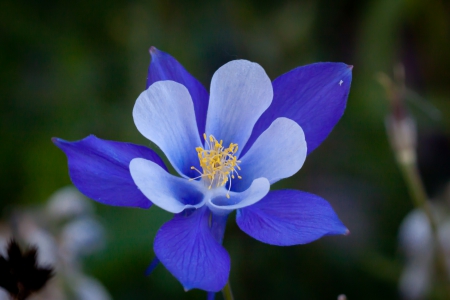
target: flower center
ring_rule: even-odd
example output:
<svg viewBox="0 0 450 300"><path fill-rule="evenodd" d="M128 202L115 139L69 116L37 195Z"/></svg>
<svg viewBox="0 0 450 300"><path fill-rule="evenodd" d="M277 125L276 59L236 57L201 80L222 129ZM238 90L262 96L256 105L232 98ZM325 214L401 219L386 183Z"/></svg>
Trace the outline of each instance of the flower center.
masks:
<svg viewBox="0 0 450 300"><path fill-rule="evenodd" d="M229 198L229 193L231 186L231 179L235 179L235 173L237 178L241 179L237 171L241 168L237 165L241 162L235 155L238 149L238 145L230 142L229 148L224 148L222 139L220 142L212 135L210 135L208 140L206 134L204 134L205 144L205 149L201 147L196 148L202 172L193 166L190 168L196 171L201 175L190 180L194 180L201 177L206 182L209 190L213 187L220 187L225 185L229 180L230 182L226 196Z"/></svg>

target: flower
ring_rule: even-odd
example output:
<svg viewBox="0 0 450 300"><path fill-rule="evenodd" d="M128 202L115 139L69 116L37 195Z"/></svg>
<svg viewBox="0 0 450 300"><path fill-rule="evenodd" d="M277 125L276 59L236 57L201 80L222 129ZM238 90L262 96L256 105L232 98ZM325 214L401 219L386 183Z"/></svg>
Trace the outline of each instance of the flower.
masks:
<svg viewBox="0 0 450 300"><path fill-rule="evenodd" d="M227 283L230 267L230 258L222 243L227 217L231 211L237 210L236 220L239 227L253 238L269 244L285 246L308 243L326 235L348 233L327 201L315 195L295 190L270 191L270 185L281 179L292 176L301 168L306 157L325 139L344 112L351 81L351 67L341 63L319 63L297 68L271 81L260 65L244 60L231 61L217 70L212 78L210 93L171 56L152 47L150 51L152 58L148 73L147 88L138 98L133 110L134 121L139 131L161 149L180 176L171 175L155 152L145 147L128 143L101 140L92 135L80 141L70 142L54 137L53 142L67 154L71 180L81 192L98 202L110 205L148 208L153 204L176 215L162 226L155 237L154 250L158 259L181 283L186 289L198 288L211 292L219 291Z"/></svg>
<svg viewBox="0 0 450 300"><path fill-rule="evenodd" d="M416 208L410 212L403 220L399 229L399 245L405 259L405 264L399 279L398 288L404 299L426 299L434 292L446 287L445 281L440 280L440 271L437 267L436 262L436 244L433 237L432 228L430 224L429 219L423 209ZM450 219L447 206L439 203L430 203L430 211L437 222L437 236L444 255L444 261L447 274L450 274Z"/></svg>
<svg viewBox="0 0 450 300"><path fill-rule="evenodd" d="M110 300L111 296L102 284L95 278L90 276L83 271L84 258L102 249L105 243L104 228L95 215L91 202L72 186L68 186L55 191L44 205L28 209L15 208L12 213L4 222L0 221L0 287L4 288L5 292L0 288L0 300L13 299L34 299L59 300L63 299L104 300ZM20 251L20 244L31 245L26 251ZM6 290L10 293L11 298L7 296Z"/></svg>

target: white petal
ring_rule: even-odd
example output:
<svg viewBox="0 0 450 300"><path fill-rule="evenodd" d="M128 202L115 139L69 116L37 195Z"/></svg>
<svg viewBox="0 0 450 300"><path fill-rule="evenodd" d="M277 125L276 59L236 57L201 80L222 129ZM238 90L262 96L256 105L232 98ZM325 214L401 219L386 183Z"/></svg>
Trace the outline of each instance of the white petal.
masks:
<svg viewBox="0 0 450 300"><path fill-rule="evenodd" d="M153 203L166 211L174 213L179 213L188 208L197 208L203 206L204 202L201 190L201 183L174 176L163 170L160 166L149 160L141 158L135 158L130 163L130 173L135 183L144 195Z"/></svg>
<svg viewBox="0 0 450 300"><path fill-rule="evenodd" d="M270 189L270 185L269 181L265 178L259 178L254 180L249 188L243 192L229 192L230 198L226 197L226 189L221 189L222 193L208 200L207 203L208 207L215 213L220 214L227 214L233 210L245 207L254 204L260 200L268 193Z"/></svg>
<svg viewBox="0 0 450 300"><path fill-rule="evenodd" d="M224 141L224 145L227 146L231 143L237 143L242 150L249 137L256 122L262 114L269 106L273 97L272 83L262 67L260 65L244 60L236 60L228 63L223 66L216 71L212 79L210 91L210 100L208 108L206 127L206 132L208 135L212 134L216 139Z"/></svg>
<svg viewBox="0 0 450 300"><path fill-rule="evenodd" d="M198 167L199 162L195 148L202 145L198 132L197 127L192 99L186 87L173 81L158 81L153 84L139 96L133 110L133 117L137 128L144 136L156 144L165 154L178 173L192 178L196 175L190 166Z"/></svg>
<svg viewBox="0 0 450 300"><path fill-rule="evenodd" d="M271 185L281 179L289 177L295 174L302 166L306 158L307 148L305 137L302 129L295 121L285 118L278 118L272 123L268 129L261 134L246 154L240 159L241 161L239 173L243 179L234 179L232 183L233 190L240 191L245 190L255 178L263 177L268 179Z"/></svg>

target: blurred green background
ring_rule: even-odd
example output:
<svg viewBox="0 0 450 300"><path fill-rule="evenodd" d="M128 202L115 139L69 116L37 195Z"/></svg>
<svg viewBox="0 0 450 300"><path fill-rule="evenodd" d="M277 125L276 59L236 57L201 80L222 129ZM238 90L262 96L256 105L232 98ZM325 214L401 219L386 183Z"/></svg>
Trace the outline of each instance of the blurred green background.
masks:
<svg viewBox="0 0 450 300"><path fill-rule="evenodd" d="M349 0L265 1L258 0L208 1L101 0L83 1L59 1L1 0L0 5L0 173L1 207L4 218L11 207L41 204L57 189L70 183L65 155L49 141L54 136L76 141L92 133L102 138L148 145L148 141L136 131L131 114L134 102L145 86L149 58L148 49L152 45L172 55L208 88L211 76L225 62L239 58L259 62L272 79L298 66L319 61L341 61L354 66L352 86L346 112L328 139L310 155L301 171L274 188L290 187L315 193L327 199L352 233L348 236L327 237L308 245L289 247L269 246L252 239L238 229L231 215L225 238L225 246L233 259L230 279L236 299L334 299L343 292L350 299L399 299L397 284L403 261L397 246L397 232L402 219L413 207L386 137L384 121L389 109L383 89L375 79L377 72L391 74L395 64L401 62L406 68L406 85L442 112L441 119L430 118L424 110L410 107L419 128L419 163L427 190L432 197L439 198L450 176L450 2L438 0ZM153 257L152 243L157 230L171 215L156 207L146 210L118 208L96 204L96 209L107 231L107 245L103 251L88 258L84 270L99 279L116 299L202 299L206 296L200 291L184 292L180 284L160 265L150 277L144 277L143 272Z"/></svg>

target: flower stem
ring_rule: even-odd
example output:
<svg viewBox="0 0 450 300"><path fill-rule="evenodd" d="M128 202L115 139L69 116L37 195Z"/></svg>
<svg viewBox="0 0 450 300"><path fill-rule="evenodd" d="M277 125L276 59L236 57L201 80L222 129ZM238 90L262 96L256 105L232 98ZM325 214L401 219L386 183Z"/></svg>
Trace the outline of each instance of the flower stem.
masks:
<svg viewBox="0 0 450 300"><path fill-rule="evenodd" d="M228 281L222 290L223 296L225 300L232 300L234 299L229 281Z"/></svg>
<svg viewBox="0 0 450 300"><path fill-rule="evenodd" d="M436 254L435 263L438 279L437 281L439 290L443 299L450 299L450 279L447 270L445 253L442 246L439 238L438 225L429 203L427 195L421 178L418 170L417 163L416 147L417 141L417 132L414 120L409 115L405 102L406 89L405 82L405 71L403 65L398 65L394 70L395 83L386 74L378 74L378 79L380 83L385 89L391 108L391 112L386 121L388 136L402 174L404 178L413 201L414 206L424 212L430 225L433 242L433 247Z"/></svg>

